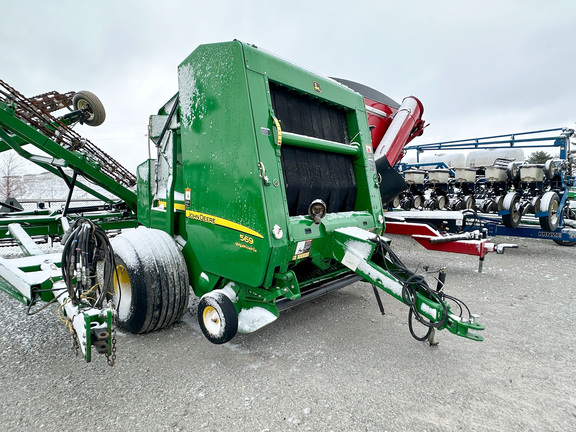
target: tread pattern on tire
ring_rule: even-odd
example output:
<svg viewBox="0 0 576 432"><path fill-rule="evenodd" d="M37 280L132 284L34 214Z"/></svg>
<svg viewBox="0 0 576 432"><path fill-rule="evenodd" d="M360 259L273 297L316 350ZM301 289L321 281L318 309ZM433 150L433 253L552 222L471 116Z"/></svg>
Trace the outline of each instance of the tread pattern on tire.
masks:
<svg viewBox="0 0 576 432"><path fill-rule="evenodd" d="M112 240L112 245L115 251L116 263L124 266L128 272L132 294L132 302L128 316L125 320L117 320L118 327L133 333L143 333L155 331L168 327L178 321L186 313L189 296L189 284L186 263L173 238L163 231L140 227L134 230L126 231Z"/></svg>

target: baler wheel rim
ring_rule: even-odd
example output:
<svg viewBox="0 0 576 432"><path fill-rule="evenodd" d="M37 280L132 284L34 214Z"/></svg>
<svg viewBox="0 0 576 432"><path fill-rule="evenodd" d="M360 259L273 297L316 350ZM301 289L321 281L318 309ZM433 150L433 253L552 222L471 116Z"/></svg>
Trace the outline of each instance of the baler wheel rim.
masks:
<svg viewBox="0 0 576 432"><path fill-rule="evenodd" d="M126 268L123 264L118 264L114 272L113 279L113 286L114 290L113 297L117 308L116 312L119 319L125 320L129 317L130 311L130 306L132 303L132 289L129 274Z"/></svg>
<svg viewBox="0 0 576 432"><path fill-rule="evenodd" d="M222 322L218 313L215 308L211 306L207 306L203 312L203 320L204 324L211 333L217 334L221 332Z"/></svg>

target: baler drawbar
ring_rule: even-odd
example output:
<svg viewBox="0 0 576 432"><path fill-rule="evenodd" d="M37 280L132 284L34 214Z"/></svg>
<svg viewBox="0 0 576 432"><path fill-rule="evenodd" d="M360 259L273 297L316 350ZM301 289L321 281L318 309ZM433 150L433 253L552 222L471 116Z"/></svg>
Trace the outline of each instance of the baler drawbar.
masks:
<svg viewBox="0 0 576 432"><path fill-rule="evenodd" d="M361 280L373 285L381 311L380 290L409 306L409 328L415 339L433 341L434 330L444 330L480 342L483 328L462 302L444 292L445 273L441 272L435 290L404 266L384 236L384 201L397 194L400 180L373 138L367 112L379 116L379 133L397 156L407 141L422 133L422 104L412 97L403 105L379 105L377 91L364 96L354 91L365 87L316 75L249 44L237 41L199 46L178 68L179 91L149 120L149 136L158 156L139 165L135 178L71 129L76 123L100 124L105 114L99 100L89 92L59 94L55 92L28 99L0 81L0 151L11 149L67 181L70 191L64 210L2 213L0 238L17 240L25 257L0 260L0 288L32 308L37 302L59 301L61 313L85 359L90 362L93 346L113 363L115 356L114 326L133 333L145 333L168 327L187 313L190 290L198 297L198 319L204 335L213 343L227 343L238 333L250 333L276 320L283 309ZM91 191L106 204L93 208L75 209L69 205L75 185ZM41 237L64 244L63 254L44 254L35 242ZM425 326L425 336L414 334L413 319ZM69 108L66 115L54 118L52 111ZM30 153L26 145L41 149L43 156ZM401 138L386 130L391 123Z"/></svg>

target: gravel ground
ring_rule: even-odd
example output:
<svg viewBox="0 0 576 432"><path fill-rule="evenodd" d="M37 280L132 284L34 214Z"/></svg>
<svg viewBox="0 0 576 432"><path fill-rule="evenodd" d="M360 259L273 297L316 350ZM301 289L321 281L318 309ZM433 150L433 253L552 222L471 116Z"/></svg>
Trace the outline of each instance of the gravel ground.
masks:
<svg viewBox="0 0 576 432"><path fill-rule="evenodd" d="M576 380L574 372L576 341L574 263L576 259L576 247L561 247L544 240L497 238L498 243L519 243L519 249L507 251L504 255L489 254L480 275L475 257L427 251L410 239L393 235L393 248L411 269L427 264L431 268L447 267L447 292L464 300L486 326L485 341L480 343L459 338L445 331L437 333L437 347L411 339L407 324L407 307L383 293L386 316L380 314L370 285L361 282L283 313L279 320L255 333L239 336L224 346L211 345L202 335L196 320L194 304L184 320L166 331L145 335L119 334L117 364L111 369L102 356L87 364L72 354L70 336L57 317L56 306L30 318L25 316L25 307L5 294L0 306L0 431L138 430L179 431L569 431L576 425Z"/></svg>

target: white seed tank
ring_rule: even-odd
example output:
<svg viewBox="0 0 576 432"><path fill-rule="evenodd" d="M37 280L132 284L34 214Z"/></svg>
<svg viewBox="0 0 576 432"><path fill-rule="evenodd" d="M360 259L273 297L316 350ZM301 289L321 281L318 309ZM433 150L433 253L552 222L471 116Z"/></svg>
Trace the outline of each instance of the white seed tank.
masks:
<svg viewBox="0 0 576 432"><path fill-rule="evenodd" d="M495 160L499 158L504 158L513 160L519 162L525 161L524 151L522 149L514 148L507 149L499 149L477 150L473 150L469 152L466 158L466 167L486 167L494 165Z"/></svg>

